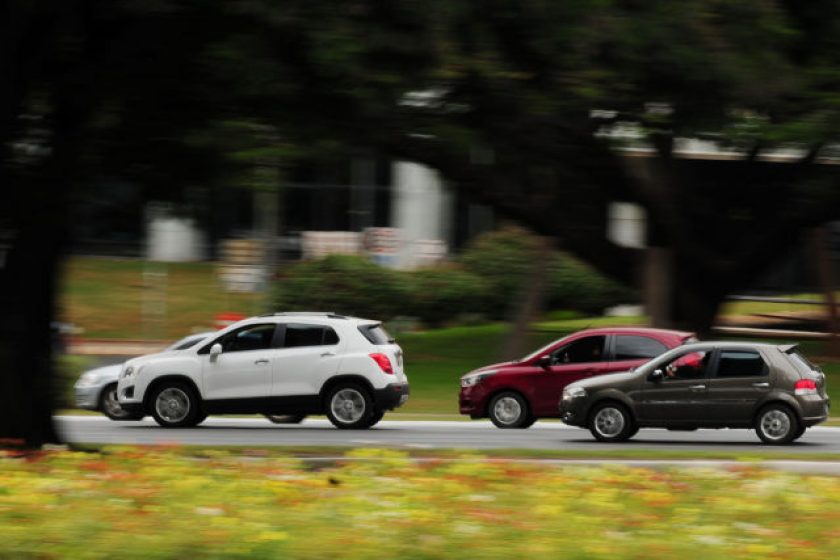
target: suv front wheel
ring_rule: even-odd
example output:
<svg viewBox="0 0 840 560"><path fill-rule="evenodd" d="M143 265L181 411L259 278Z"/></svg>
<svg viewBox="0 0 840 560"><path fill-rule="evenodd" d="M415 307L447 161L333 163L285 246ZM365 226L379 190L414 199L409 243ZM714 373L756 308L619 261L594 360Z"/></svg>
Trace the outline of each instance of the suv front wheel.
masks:
<svg viewBox="0 0 840 560"><path fill-rule="evenodd" d="M164 382L155 388L150 400L151 413L157 423L164 427L191 427L197 424L201 416L198 398L189 386L180 382Z"/></svg>
<svg viewBox="0 0 840 560"><path fill-rule="evenodd" d="M359 385L352 383L341 383L332 388L326 396L326 414L333 425L341 429L365 429L371 427L377 420L372 399L368 391Z"/></svg>

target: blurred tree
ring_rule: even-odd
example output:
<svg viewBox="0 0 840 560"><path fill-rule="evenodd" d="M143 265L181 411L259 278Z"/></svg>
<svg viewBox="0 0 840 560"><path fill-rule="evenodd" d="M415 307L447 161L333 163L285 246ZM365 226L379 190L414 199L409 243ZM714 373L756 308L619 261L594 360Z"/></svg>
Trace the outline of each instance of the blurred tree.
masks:
<svg viewBox="0 0 840 560"><path fill-rule="evenodd" d="M440 9L438 74L436 84L406 97L403 115L388 143L394 155L427 163L443 172L455 187L518 219L540 233L558 237L560 244L605 271L631 282L639 277L640 257L605 240L608 202L636 201L648 209L648 245L664 248L662 266L650 272L669 281L666 324L707 332L724 295L745 287L782 255L797 247L805 228L839 216L836 167L821 164L840 133L839 3L750 0L739 2L696 0L686 2L625 0L568 2L493 0L486 2L448 3ZM679 155L686 139L705 139L729 154L702 161ZM775 161L772 150L793 148L787 163Z"/></svg>
<svg viewBox="0 0 840 560"><path fill-rule="evenodd" d="M298 158L343 157L357 149L423 162L441 171L455 188L546 235L604 271L625 279L637 276L638 256L605 240L608 202L616 200L640 201L649 211L651 245L669 248L670 264L662 273L672 281L671 323L706 330L723 295L746 284L778 255L796 244L799 231L837 215L836 173L818 164L836 139L840 112L838 2L829 0L666 1L584 0L576 2L489 0L480 2L352 0L328 2L251 0L233 3L196 0L0 0L0 183L4 188L0 219L0 435L34 446L57 439L50 417L50 321L54 314L58 259L67 229L69 201L108 194L90 187L112 177L142 185L145 198L188 199L191 185L215 187L252 175L255 160L281 167ZM732 161L700 162L677 157L680 138L708 138L737 152ZM802 152L796 164L765 162L769 149L792 145ZM649 150L646 157L628 157L622 146Z"/></svg>

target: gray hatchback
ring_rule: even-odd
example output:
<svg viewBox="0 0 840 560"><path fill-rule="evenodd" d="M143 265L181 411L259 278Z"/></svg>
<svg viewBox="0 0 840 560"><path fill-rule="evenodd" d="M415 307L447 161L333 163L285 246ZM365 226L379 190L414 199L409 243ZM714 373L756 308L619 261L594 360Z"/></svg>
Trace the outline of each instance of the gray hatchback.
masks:
<svg viewBox="0 0 840 560"><path fill-rule="evenodd" d="M565 388L559 405L561 416L566 424L588 428L596 439L607 442L623 441L635 435L639 428L654 427L688 431L700 428L753 428L762 441L769 444L787 444L802 436L806 428L827 420L830 402L826 393L824 374L791 345L725 342L704 342L678 347L629 372L605 375L572 383Z"/></svg>

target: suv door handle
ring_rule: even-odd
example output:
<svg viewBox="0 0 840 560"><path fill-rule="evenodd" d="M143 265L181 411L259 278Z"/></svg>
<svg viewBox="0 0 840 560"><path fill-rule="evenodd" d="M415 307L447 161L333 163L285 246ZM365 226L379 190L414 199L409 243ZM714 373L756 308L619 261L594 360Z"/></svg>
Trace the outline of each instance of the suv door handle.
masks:
<svg viewBox="0 0 840 560"><path fill-rule="evenodd" d="M752 386L758 388L769 388L769 386L770 386L768 382L755 382L757 383L753 383Z"/></svg>
<svg viewBox="0 0 840 560"><path fill-rule="evenodd" d="M254 361L255 365L268 364L269 362L269 360L264 358Z"/></svg>
<svg viewBox="0 0 840 560"><path fill-rule="evenodd" d="M325 352L321 354L321 357L331 357L336 355L335 353L331 352Z"/></svg>
<svg viewBox="0 0 840 560"><path fill-rule="evenodd" d="M692 391L699 391L707 389L705 384L700 384L698 385L693 385L688 388Z"/></svg>

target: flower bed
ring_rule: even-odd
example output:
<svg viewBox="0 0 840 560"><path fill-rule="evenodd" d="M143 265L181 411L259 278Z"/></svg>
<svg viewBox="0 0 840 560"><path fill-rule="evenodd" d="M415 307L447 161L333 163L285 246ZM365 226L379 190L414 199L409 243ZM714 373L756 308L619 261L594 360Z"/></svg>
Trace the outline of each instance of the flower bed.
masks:
<svg viewBox="0 0 840 560"><path fill-rule="evenodd" d="M175 449L113 448L104 453L53 451L22 457L6 450L0 459L0 556L14 558L327 558L529 558L690 558L832 558L840 543L840 482L838 478L775 473L748 466L732 470L680 469L656 470L615 466L562 466L476 458L419 462L395 451L360 450L329 466L314 468L299 459L234 455L210 450L193 457Z"/></svg>

